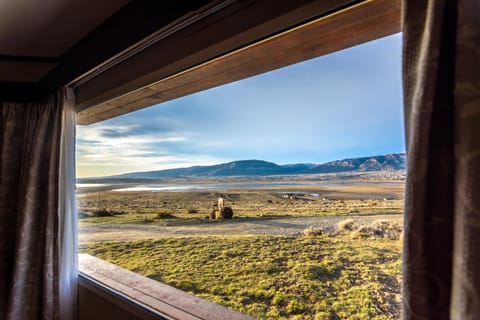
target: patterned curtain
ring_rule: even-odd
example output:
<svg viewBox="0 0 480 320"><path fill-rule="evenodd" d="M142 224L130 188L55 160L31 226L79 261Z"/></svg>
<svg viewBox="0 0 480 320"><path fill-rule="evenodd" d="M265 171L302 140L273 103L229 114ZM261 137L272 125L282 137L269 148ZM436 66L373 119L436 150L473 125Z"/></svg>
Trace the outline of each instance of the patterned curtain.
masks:
<svg viewBox="0 0 480 320"><path fill-rule="evenodd" d="M472 0L403 0L403 60L405 116L408 162L405 220L403 283L403 319L480 319L480 2Z"/></svg>
<svg viewBox="0 0 480 320"><path fill-rule="evenodd" d="M71 200L67 200L65 190L70 192L69 199L72 199L73 188L65 183L65 166L61 163L66 160L74 164L73 158L74 135L70 134L74 126L72 119L73 109L67 108L67 91L62 91L41 102L35 103L0 103L0 298L0 319L14 320L21 319L72 319L75 314L74 298L76 287L75 281L76 273L75 267L76 245L74 240L66 241L66 239L75 239L75 222L72 218L73 213ZM72 152L68 159L61 153L65 151ZM68 144L65 138L65 131L70 131ZM66 145L72 145L71 150L64 149ZM70 269L67 275L64 264Z"/></svg>

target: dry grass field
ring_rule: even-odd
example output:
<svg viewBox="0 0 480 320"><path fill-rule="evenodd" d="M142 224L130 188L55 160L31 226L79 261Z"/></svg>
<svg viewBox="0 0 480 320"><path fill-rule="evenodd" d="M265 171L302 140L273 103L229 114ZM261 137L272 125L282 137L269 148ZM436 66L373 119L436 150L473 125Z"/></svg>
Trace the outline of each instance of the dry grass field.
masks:
<svg viewBox="0 0 480 320"><path fill-rule="evenodd" d="M217 303L261 319L399 319L400 305L401 230L404 186L400 181L377 181L359 181L316 185L312 184L276 186L272 185L254 188L237 187L222 189L211 189L159 192L149 191L112 191L119 186L84 189L77 196L80 215L80 250ZM225 198L225 205L233 209L234 215L232 220L209 220L209 214L218 198Z"/></svg>
<svg viewBox="0 0 480 320"><path fill-rule="evenodd" d="M234 217L273 217L296 216L315 216L384 213L403 213L403 186L399 185L394 186L377 184L368 186L302 187L285 187L274 189L231 189L173 192L131 191L120 192L116 191L103 191L78 194L79 210L85 216L81 223L98 223L102 222L117 223L153 223L164 224L166 219L154 219L163 213L177 219L203 219L208 216L218 198L222 197L234 211ZM106 209L114 212L125 213L110 217L96 218L88 218L94 215L94 210Z"/></svg>

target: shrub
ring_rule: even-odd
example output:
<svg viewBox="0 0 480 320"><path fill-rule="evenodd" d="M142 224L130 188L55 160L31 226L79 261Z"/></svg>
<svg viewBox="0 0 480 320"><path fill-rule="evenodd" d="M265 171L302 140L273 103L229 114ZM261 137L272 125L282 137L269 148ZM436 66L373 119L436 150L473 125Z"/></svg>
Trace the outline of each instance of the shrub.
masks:
<svg viewBox="0 0 480 320"><path fill-rule="evenodd" d="M375 234L380 234L384 237L386 237L392 239L399 239L402 233L402 227L399 223L392 221L384 221L378 220L376 221L375 221L369 226L373 228Z"/></svg>
<svg viewBox="0 0 480 320"><path fill-rule="evenodd" d="M322 230L318 228L315 228L312 226L309 227L303 230L303 233L305 237L313 237L322 235Z"/></svg>
<svg viewBox="0 0 480 320"><path fill-rule="evenodd" d="M224 207L221 211L221 216L225 219L232 219L233 215L233 211L231 207Z"/></svg>
<svg viewBox="0 0 480 320"><path fill-rule="evenodd" d="M154 218L157 219L166 219L175 218L175 216L167 212L159 212L159 214L158 212Z"/></svg>
<svg viewBox="0 0 480 320"><path fill-rule="evenodd" d="M104 217L111 216L111 214L105 209L100 209L98 210L94 210L92 213L93 216L96 217Z"/></svg>
<svg viewBox="0 0 480 320"><path fill-rule="evenodd" d="M367 237L371 235L372 235L372 230L370 227L366 226L360 226L358 229L352 232L352 237L358 238L359 237Z"/></svg>
<svg viewBox="0 0 480 320"><path fill-rule="evenodd" d="M396 222L392 222L379 220L373 222L369 225L360 227L352 233L352 237L371 237L369 236L395 239L399 239L402 233L402 229L401 225Z"/></svg>
<svg viewBox="0 0 480 320"><path fill-rule="evenodd" d="M185 211L187 214L193 214L198 213L198 210L194 208L186 208Z"/></svg>
<svg viewBox="0 0 480 320"><path fill-rule="evenodd" d="M92 216L95 217L107 217L117 215L121 215L126 213L123 211L119 211L103 209L98 209L93 211L92 212Z"/></svg>
<svg viewBox="0 0 480 320"><path fill-rule="evenodd" d="M353 219L345 219L347 220L340 221L337 225L338 231L351 231L354 229L355 225L355 223Z"/></svg>

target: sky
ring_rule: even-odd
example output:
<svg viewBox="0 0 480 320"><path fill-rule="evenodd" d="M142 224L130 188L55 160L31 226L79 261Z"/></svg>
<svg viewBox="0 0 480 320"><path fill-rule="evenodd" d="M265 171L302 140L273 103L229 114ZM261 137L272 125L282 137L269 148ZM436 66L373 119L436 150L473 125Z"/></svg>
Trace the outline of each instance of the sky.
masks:
<svg viewBox="0 0 480 320"><path fill-rule="evenodd" d="M131 113L87 126L77 126L77 177L103 176L131 172L158 170L196 165L208 165L231 161L253 159L270 161L278 164L301 163L319 163L346 158L404 152L403 111L401 75L401 36L398 34L245 79L173 100Z"/></svg>

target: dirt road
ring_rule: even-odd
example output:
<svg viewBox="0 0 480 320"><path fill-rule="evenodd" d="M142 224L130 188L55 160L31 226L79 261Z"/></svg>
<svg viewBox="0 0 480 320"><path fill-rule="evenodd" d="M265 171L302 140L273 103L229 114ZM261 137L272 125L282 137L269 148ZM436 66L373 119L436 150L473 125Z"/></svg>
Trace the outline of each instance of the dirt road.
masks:
<svg viewBox="0 0 480 320"><path fill-rule="evenodd" d="M271 219L238 219L218 221L206 221L190 222L184 225L169 226L130 224L86 224L80 226L79 239L80 243L111 241L121 241L145 239L154 239L170 237L199 236L222 235L293 235L301 233L307 227L312 226L316 228L320 228L325 231L331 231L335 230L337 223L348 218L353 218L358 225L366 225L376 220L384 220L401 222L403 216L398 214L381 215L383 214L369 215L331 216L303 217L290 217Z"/></svg>

